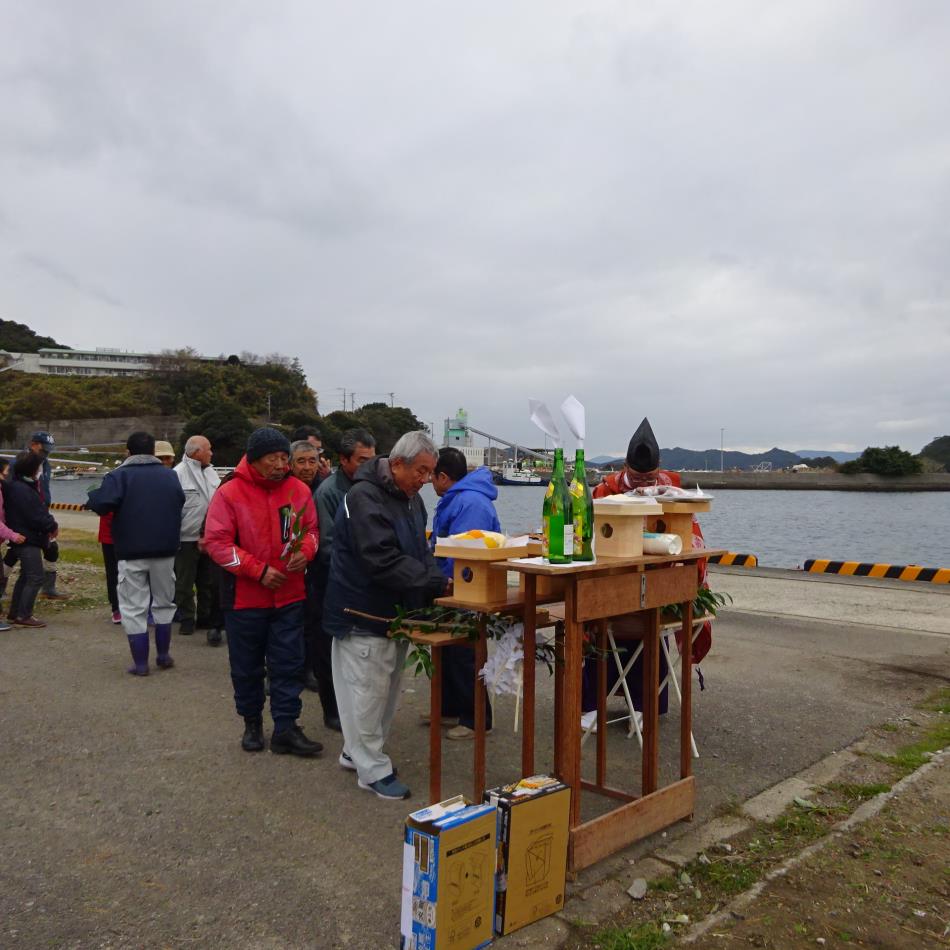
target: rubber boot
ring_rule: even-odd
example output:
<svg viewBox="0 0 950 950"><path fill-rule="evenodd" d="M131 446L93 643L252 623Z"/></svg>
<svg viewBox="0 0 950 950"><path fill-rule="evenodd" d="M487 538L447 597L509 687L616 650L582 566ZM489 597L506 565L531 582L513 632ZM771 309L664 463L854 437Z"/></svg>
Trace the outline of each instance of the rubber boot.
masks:
<svg viewBox="0 0 950 950"><path fill-rule="evenodd" d="M138 676L147 676L149 672L148 660L149 656L149 637L147 632L127 636L134 665L127 669L129 673Z"/></svg>
<svg viewBox="0 0 950 950"><path fill-rule="evenodd" d="M174 661L169 653L171 638L172 625L169 623L165 624L156 624L154 628L156 651L157 655L156 662L159 668L166 669L171 669L174 665Z"/></svg>

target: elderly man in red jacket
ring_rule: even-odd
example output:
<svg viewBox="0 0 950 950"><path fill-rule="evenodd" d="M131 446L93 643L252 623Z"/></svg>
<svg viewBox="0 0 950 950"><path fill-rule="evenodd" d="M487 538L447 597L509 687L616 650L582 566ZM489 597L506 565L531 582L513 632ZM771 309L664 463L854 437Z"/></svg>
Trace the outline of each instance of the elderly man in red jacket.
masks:
<svg viewBox="0 0 950 950"><path fill-rule="evenodd" d="M304 573L318 546L317 517L309 489L298 479L288 477L290 443L280 431L264 426L250 434L245 455L230 478L215 492L208 510L204 537L207 554L225 570L222 592L231 674L237 712L246 720L242 748L250 753L264 749L263 720L265 663L270 676L270 704L274 727L270 746L273 753L313 756L323 751L321 743L310 740L296 723L300 714L304 659Z"/></svg>

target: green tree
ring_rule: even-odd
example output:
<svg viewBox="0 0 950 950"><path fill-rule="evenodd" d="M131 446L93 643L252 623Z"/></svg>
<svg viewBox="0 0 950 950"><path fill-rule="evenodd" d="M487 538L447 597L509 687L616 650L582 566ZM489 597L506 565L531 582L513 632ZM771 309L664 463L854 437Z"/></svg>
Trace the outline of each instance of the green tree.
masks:
<svg viewBox="0 0 950 950"><path fill-rule="evenodd" d="M896 446L887 447L867 447L858 459L846 463L839 467L839 471L845 474L867 473L890 477L919 474L923 468L920 459Z"/></svg>
<svg viewBox="0 0 950 950"><path fill-rule="evenodd" d="M922 449L920 454L928 459L943 465L946 471L950 471L950 435L946 435L941 437L936 438Z"/></svg>
<svg viewBox="0 0 950 950"><path fill-rule="evenodd" d="M179 451L183 451L184 445L188 437L198 434L206 436L212 444L215 465L228 466L236 465L244 453L248 437L253 429L252 424L239 406L232 402L225 400L213 408L190 420L185 424L180 439Z"/></svg>

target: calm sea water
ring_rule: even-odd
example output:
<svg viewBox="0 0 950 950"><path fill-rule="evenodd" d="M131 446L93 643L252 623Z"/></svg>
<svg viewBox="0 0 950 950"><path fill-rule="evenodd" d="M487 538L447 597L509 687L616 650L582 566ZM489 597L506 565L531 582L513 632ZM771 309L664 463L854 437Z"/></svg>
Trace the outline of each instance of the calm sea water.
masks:
<svg viewBox="0 0 950 950"><path fill-rule="evenodd" d="M756 555L763 566L797 568L809 557L950 568L950 497L943 492L893 493L717 490L713 494L712 510L700 518L708 546ZM544 488L500 486L496 505L503 528L512 534L539 530ZM53 481L54 501L84 502L89 480ZM431 517L438 499L429 485L421 493Z"/></svg>
<svg viewBox="0 0 950 950"><path fill-rule="evenodd" d="M810 557L950 568L950 495L939 492L902 493L720 490L713 492L712 510L699 517L708 546L756 555L763 567L799 568ZM544 488L500 486L496 505L503 528L510 533L539 529ZM437 499L431 486L426 486L423 496L431 518Z"/></svg>

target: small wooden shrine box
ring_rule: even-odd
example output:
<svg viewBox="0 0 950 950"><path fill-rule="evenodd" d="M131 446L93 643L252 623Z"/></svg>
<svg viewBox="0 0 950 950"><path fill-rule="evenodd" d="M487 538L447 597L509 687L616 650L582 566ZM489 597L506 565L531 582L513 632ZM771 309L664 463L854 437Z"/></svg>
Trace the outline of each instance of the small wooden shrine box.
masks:
<svg viewBox="0 0 950 950"><path fill-rule="evenodd" d="M693 550L693 536L692 523L694 514L709 511L711 507L710 500L686 500L666 501L662 499L658 499L662 507L663 515L659 518L651 518L647 530L663 533L676 534L681 538L684 552Z"/></svg>
<svg viewBox="0 0 950 950"><path fill-rule="evenodd" d="M528 556L528 546L515 546L492 548L468 547L437 543L434 550L435 557L454 558L453 585L452 598L475 606L503 603L507 596L507 571L491 569L491 563Z"/></svg>
<svg viewBox="0 0 950 950"><path fill-rule="evenodd" d="M603 499L598 499L593 502L594 512L594 536L595 556L600 557L640 557L643 552L643 532L646 518L663 514L663 509L659 504L648 502L620 502Z"/></svg>

